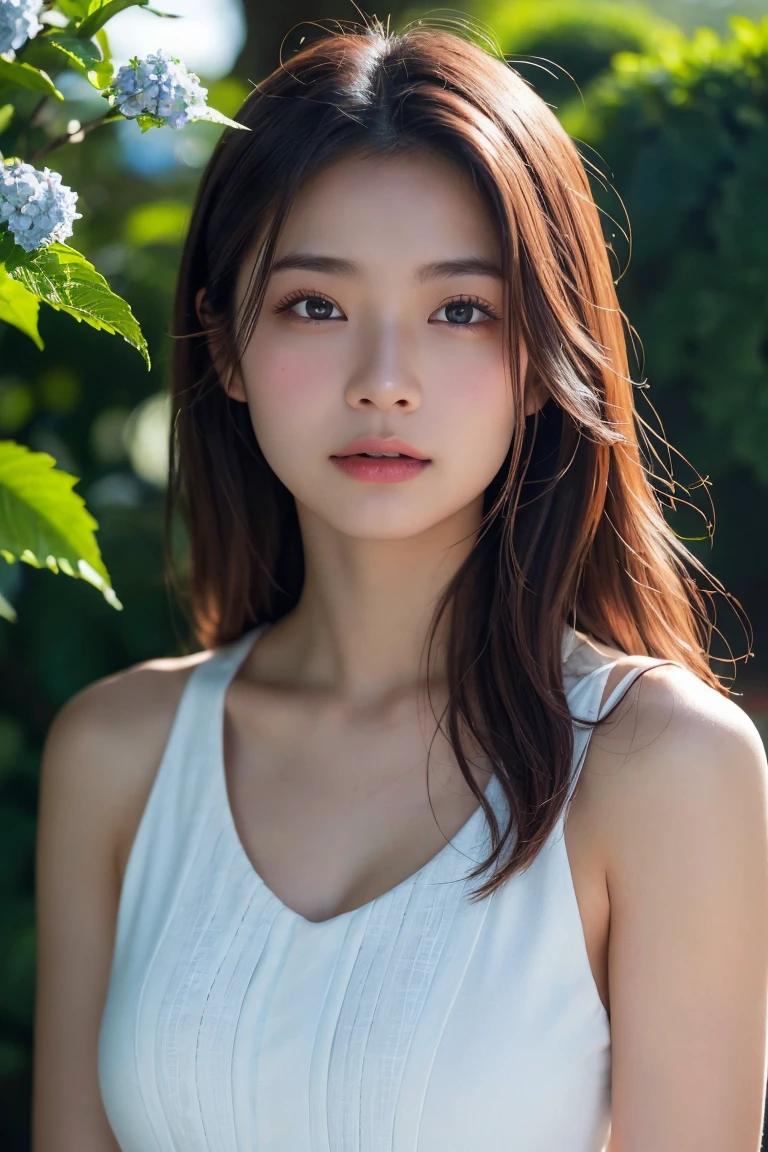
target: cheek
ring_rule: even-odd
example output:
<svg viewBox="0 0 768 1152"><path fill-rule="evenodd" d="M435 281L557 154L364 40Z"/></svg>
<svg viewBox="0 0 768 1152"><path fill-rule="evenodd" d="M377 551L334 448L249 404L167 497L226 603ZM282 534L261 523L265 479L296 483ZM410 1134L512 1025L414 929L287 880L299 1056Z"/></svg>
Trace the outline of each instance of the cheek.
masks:
<svg viewBox="0 0 768 1152"><path fill-rule="evenodd" d="M461 441L473 434L482 438L490 449L496 442L508 444L513 424L513 414L511 384L500 355L476 358L472 363L457 358L445 364L437 392L440 397L440 407L445 419Z"/></svg>
<svg viewBox="0 0 768 1152"><path fill-rule="evenodd" d="M277 347L266 341L252 340L243 358L242 369L251 417L258 437L275 438L286 430L294 438L298 427L307 426L311 430L313 414L319 412L328 402L327 380L332 379L321 355L313 355L307 350L293 349L284 345Z"/></svg>

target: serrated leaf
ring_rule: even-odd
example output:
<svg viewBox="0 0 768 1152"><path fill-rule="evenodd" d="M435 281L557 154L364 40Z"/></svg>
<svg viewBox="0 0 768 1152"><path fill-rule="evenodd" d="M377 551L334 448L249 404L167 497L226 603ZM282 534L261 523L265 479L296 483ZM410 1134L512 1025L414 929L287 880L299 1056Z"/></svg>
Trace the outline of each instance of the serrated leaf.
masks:
<svg viewBox="0 0 768 1152"><path fill-rule="evenodd" d="M11 276L31 292L56 309L67 313L97 329L120 335L141 353L149 369L151 364L146 341L128 303L110 290L106 280L80 252L64 244L55 243L25 255L22 262L10 272Z"/></svg>
<svg viewBox="0 0 768 1152"><path fill-rule="evenodd" d="M100 4L98 7L90 6L89 14L77 28L76 35L83 39L91 39L111 18L127 8L134 6L146 6L149 0L107 0L107 3Z"/></svg>
<svg viewBox="0 0 768 1152"><path fill-rule="evenodd" d="M13 441L0 441L0 553L11 562L21 560L36 568L47 567L52 571L83 579L101 591L108 603L119 609L123 607L114 592L95 537L98 523L86 508L84 500L72 487L80 478L55 468L54 458L43 452L34 452Z"/></svg>
<svg viewBox="0 0 768 1152"><path fill-rule="evenodd" d="M233 120L217 110L206 105L191 109L189 117L189 121L206 121L226 125L238 129L251 130L248 126Z"/></svg>
<svg viewBox="0 0 768 1152"><path fill-rule="evenodd" d="M39 334L38 327L39 299L27 290L24 286L13 279L6 271L4 265L0 263L0 320L14 326L29 336L41 351L45 346Z"/></svg>
<svg viewBox="0 0 768 1152"><path fill-rule="evenodd" d="M47 43L63 52L66 56L70 57L85 71L89 68L93 68L102 61L101 50L93 40L84 40L57 31L47 38Z"/></svg>
<svg viewBox="0 0 768 1152"><path fill-rule="evenodd" d="M13 61L13 62L0 58L0 86L7 85L23 88L34 91L42 92L59 100L64 100L64 96L57 88L46 72L23 62Z"/></svg>

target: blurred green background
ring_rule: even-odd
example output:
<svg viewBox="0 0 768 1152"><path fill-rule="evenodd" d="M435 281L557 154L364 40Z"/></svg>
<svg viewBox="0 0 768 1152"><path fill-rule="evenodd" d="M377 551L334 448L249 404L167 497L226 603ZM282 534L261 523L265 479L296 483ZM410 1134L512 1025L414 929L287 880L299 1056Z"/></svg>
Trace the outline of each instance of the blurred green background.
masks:
<svg viewBox="0 0 768 1152"><path fill-rule="evenodd" d="M660 0L645 7L616 0L475 0L455 10L392 2L376 14L398 29L411 20L489 35L556 111L593 168L593 185L613 254L621 304L634 329L633 379L648 382L638 393L638 409L662 463L690 492L667 513L679 536L706 538L690 544L750 616L754 657L738 663L738 699L768 735L768 543L768 18L768 0ZM124 611L116 612L86 583L0 560L0 590L18 611L18 623L0 622L0 1145L8 1152L29 1148L30 1060L34 970L34 840L39 756L46 730L58 708L85 684L143 659L182 652L190 642L184 622L169 602L162 574L162 525L166 455L169 308L181 241L196 182L222 128L202 123L141 133L135 121L104 128L44 158L80 196L73 242L130 304L148 339L153 366L149 374L128 344L44 308L41 313L42 354L17 330L0 325L0 435L52 454L60 466L81 478L77 487L100 524L98 539ZM121 13L108 27L117 64L165 45L201 76L212 106L233 116L251 87L322 29L310 22L358 19L352 0L286 0L271 6L252 0L177 0L159 6L184 18L165 21L134 8ZM28 147L104 111L102 97L83 80L60 74L67 105L48 108ZM716 597L717 657L743 657L751 646L726 598ZM712 500L717 514L713 545L706 539ZM661 427L676 451L671 457L658 438Z"/></svg>

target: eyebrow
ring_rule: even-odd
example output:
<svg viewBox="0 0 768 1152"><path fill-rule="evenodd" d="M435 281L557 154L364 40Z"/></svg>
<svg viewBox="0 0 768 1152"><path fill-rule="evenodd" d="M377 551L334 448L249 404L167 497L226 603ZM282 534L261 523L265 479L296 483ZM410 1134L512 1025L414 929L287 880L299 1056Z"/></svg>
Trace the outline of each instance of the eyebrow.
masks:
<svg viewBox="0 0 768 1152"><path fill-rule="evenodd" d="M503 279L501 268L494 262L475 256L468 256L449 260L432 262L418 266L413 274L415 282L421 284L434 280L467 275L479 275ZM286 255L275 261L271 269L271 274L290 269L319 272L352 278L360 278L362 271L359 265L349 260L337 257L299 252L295 252Z"/></svg>

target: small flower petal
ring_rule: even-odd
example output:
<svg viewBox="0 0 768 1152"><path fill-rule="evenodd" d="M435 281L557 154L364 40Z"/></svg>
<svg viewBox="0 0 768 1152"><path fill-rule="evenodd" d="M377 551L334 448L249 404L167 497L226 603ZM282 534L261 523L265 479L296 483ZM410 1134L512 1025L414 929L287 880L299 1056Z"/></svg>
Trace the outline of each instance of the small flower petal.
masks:
<svg viewBox="0 0 768 1152"><path fill-rule="evenodd" d="M21 48L26 41L34 37L42 30L43 25L37 20L45 0L0 0L0 54Z"/></svg>
<svg viewBox="0 0 768 1152"><path fill-rule="evenodd" d="M125 117L132 118L142 115L152 115L175 129L183 127L190 118L190 113L206 104L207 89L200 86L199 77L190 71L164 48L142 60L135 58L119 69L110 86L103 94Z"/></svg>
<svg viewBox="0 0 768 1152"><path fill-rule="evenodd" d="M28 163L17 161L4 163L0 168L0 219L4 221L18 244L28 252L58 242L62 242L72 235L74 220L82 218L82 214L75 211L78 194L62 184L60 174L49 169L38 170Z"/></svg>

